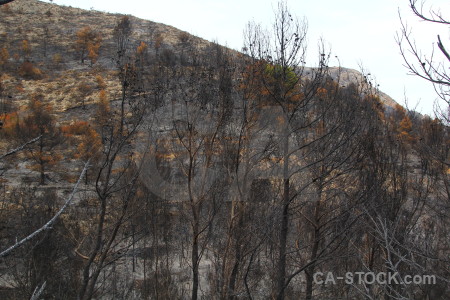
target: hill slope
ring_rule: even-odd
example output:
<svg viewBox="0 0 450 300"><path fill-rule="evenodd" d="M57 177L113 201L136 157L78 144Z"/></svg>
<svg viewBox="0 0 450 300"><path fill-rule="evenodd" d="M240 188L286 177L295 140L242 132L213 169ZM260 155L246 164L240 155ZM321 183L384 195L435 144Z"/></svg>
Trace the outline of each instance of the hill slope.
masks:
<svg viewBox="0 0 450 300"><path fill-rule="evenodd" d="M79 97L77 89L81 82L91 85L96 82L94 74L103 76L110 94L114 94L115 81L111 77L115 68L114 58L115 54L113 36L113 30L122 15L105 13L55 5L34 0L18 0L0 9L0 48L6 49L9 57L3 66L5 73L3 79L5 93L13 98L17 106L26 104L26 98L37 90L46 95L46 99L52 103L57 111L63 111L76 105L73 98ZM179 47L179 37L184 34L194 43L200 46L207 46L208 42L173 27L129 16L133 27L132 47L137 47L142 40L154 51L154 41L157 36L160 41L160 49L177 52ZM80 64L79 53L75 50L77 37L75 33L87 26L99 34L102 40L98 55L98 60L93 67L88 62ZM20 68L21 62L31 60L35 67L42 71L42 76L32 79L21 76L15 70ZM88 93L85 97L88 104L95 100L95 94ZM25 51L23 44L25 40L28 44ZM14 92L20 87L21 94Z"/></svg>
<svg viewBox="0 0 450 300"><path fill-rule="evenodd" d="M17 77L17 72L7 72L7 78L3 78L6 94L13 95L17 105L24 105L26 100L25 95L31 95L36 89L46 95L47 100L52 102L57 111L62 111L77 105L72 99L78 96L77 89L80 83L85 82L88 86L96 82L93 73L102 75L108 86L110 95L118 91L112 88L116 84L112 77L115 68L113 30L119 19L124 15L92 11L46 3L35 0L17 0L1 9L0 32L0 47L8 50L10 69L16 69L21 65L18 63L30 59L43 73L42 79L32 80ZM129 16L133 27L132 43L136 48L141 41L145 42L154 53L156 40L161 51L172 51L178 55L181 50L181 43L180 39L183 35L193 44L199 47L207 47L212 43L170 26ZM94 67L89 66L89 62L80 63L78 54L75 50L76 33L87 25L102 36L98 60ZM342 82L344 86L351 82L363 82L363 77L360 72L350 69L342 68ZM395 101L385 94L381 92L381 100L388 106L395 106ZM86 103L92 103L95 99L95 94L84 95ZM22 87L23 95L7 91L13 91L12 87ZM23 50L23 40L28 42L29 52ZM336 74L337 70L333 67L330 74Z"/></svg>
<svg viewBox="0 0 450 300"><path fill-rule="evenodd" d="M254 57L238 53L169 26L127 16L63 7L32 0L19 0L0 8L0 142L0 223L0 299L29 299L42 286L44 299L336 299L391 299L442 299L449 287L448 279L449 221L449 129L442 122L410 113L374 87L367 75L346 68L328 68L324 53L317 69L289 63L290 56L283 52L273 60L270 51L254 51ZM404 278L413 274L440 278L435 284L418 283L414 275L414 284L371 282L318 284L316 279L330 270L337 276L369 271L364 279L393 272ZM293 21L280 4L278 20ZM302 46L298 33L288 32L295 46ZM21 244L16 243L33 232L37 236ZM283 35L289 26L278 26Z"/></svg>

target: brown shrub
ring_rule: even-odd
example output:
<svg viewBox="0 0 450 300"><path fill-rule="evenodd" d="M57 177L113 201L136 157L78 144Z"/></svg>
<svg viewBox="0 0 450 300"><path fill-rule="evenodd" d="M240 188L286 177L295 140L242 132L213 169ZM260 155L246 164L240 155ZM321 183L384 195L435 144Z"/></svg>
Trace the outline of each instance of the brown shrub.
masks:
<svg viewBox="0 0 450 300"><path fill-rule="evenodd" d="M106 88L106 84L102 76L100 75L96 75L95 80L96 78L97 87L102 90Z"/></svg>
<svg viewBox="0 0 450 300"><path fill-rule="evenodd" d="M63 133L67 135L82 135L86 133L89 128L89 126L88 122L84 121L77 121L72 124L64 126L62 128Z"/></svg>
<svg viewBox="0 0 450 300"><path fill-rule="evenodd" d="M42 78L43 74L43 72L38 68L34 66L32 62L26 61L24 62L23 62L19 69L19 74L23 77L31 79L38 79Z"/></svg>

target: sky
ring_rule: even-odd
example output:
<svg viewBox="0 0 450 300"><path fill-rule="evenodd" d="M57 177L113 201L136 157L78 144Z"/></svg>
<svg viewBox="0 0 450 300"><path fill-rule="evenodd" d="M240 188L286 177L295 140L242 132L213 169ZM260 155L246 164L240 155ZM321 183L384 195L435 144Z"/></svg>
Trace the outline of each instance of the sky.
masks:
<svg viewBox="0 0 450 300"><path fill-rule="evenodd" d="M425 114L433 115L433 105L437 97L431 84L412 75L408 75L395 38L401 27L399 13L412 31L412 35L423 53L430 53L439 33L444 43L450 44L449 28L445 26L419 21L413 15L408 6L408 0L286 0L289 11L300 19L305 18L308 25L308 56L306 62L308 66L315 66L317 59L317 47L319 39L323 39L332 53L331 57L338 56L339 62L335 59L330 62L331 67L339 64L343 67L359 70L363 69L374 77L380 89L402 105L407 101L408 107ZM52 3L107 12L129 14L156 22L167 24L208 40L215 41L239 51L243 46L243 32L249 21L261 24L263 28L270 29L277 4L277 0L160 0L156 1L132 0L123 1L111 0L54 0ZM427 5L432 4L435 9L440 8L443 13L450 12L450 0L428 0Z"/></svg>

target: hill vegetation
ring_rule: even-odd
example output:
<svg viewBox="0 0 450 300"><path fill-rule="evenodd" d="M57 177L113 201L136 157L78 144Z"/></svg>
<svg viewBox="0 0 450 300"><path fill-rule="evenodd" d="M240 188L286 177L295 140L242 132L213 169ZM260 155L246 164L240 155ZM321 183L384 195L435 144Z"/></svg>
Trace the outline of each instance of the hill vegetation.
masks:
<svg viewBox="0 0 450 300"><path fill-rule="evenodd" d="M0 8L0 299L408 299L445 299L449 291L449 129L443 121L409 111L378 90L369 75L339 67L329 67L330 54L322 46L315 66L305 66L305 26L280 2L273 32L263 32L256 24L248 25L242 54L171 27L133 17L59 6L32 0L16 0ZM378 274L396 279L380 281Z"/></svg>

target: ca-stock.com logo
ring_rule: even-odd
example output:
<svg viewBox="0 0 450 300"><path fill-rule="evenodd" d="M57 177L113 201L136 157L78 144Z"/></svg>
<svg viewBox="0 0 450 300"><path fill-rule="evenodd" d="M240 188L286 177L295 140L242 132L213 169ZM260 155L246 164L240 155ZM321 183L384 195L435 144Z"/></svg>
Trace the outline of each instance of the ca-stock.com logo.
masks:
<svg viewBox="0 0 450 300"><path fill-rule="evenodd" d="M418 285L427 284L432 285L436 284L436 275L405 275L401 276L398 272L346 272L343 276L339 276L331 272L317 272L313 274L313 279L316 284L334 285L340 282L350 285L356 284L363 285L370 285L374 284L385 285L397 285L401 284L408 285L414 284Z"/></svg>

